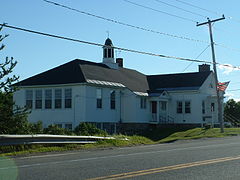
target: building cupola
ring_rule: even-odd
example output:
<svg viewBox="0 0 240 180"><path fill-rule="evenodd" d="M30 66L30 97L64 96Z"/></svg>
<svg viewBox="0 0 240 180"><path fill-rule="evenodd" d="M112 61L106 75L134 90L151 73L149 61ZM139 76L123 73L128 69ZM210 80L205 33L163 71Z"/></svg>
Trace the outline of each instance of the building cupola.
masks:
<svg viewBox="0 0 240 180"><path fill-rule="evenodd" d="M109 38L107 38L103 47L103 63L114 69L116 69L118 67L116 63L115 64L114 53L114 47L111 39Z"/></svg>
<svg viewBox="0 0 240 180"><path fill-rule="evenodd" d="M112 39L107 38L105 42L105 45L103 47L103 63L109 63L107 62L111 63L115 63L114 60L114 51L113 44L111 40Z"/></svg>

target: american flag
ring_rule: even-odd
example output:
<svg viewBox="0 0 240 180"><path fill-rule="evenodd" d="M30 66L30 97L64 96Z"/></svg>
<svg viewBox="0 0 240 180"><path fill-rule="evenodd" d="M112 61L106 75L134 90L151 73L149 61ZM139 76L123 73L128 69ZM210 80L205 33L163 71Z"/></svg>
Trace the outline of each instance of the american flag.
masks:
<svg viewBox="0 0 240 180"><path fill-rule="evenodd" d="M218 82L217 89L220 91L225 91L228 86L230 82L230 81L226 82Z"/></svg>

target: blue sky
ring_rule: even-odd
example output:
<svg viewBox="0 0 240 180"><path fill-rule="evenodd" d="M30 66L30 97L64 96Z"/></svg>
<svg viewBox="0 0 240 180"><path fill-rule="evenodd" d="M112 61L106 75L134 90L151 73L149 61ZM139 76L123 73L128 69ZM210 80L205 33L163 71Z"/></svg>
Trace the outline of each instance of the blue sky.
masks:
<svg viewBox="0 0 240 180"><path fill-rule="evenodd" d="M111 19L153 30L174 35L205 41L205 43L185 40L180 38L175 38L164 35L144 31L109 22L47 3L42 0L23 0L19 1L15 0L1 1L1 12L0 23L6 22L11 25L39 31L73 38L103 44L107 36L107 30L115 46L160 54L195 59L208 45L209 39L208 26L203 26L197 27L195 22L189 21L158 12L163 11L168 13L195 21L202 22L206 21L205 15L211 19L220 18L222 13L226 16L225 20L214 23L213 28L215 43L224 45L224 47L217 45L215 47L217 62L224 64L230 64L240 66L239 58L240 54L240 46L239 35L240 23L239 0L220 1L216 0L181 0L187 2L199 7L214 11L215 13L210 12L184 4L177 0L160 0L183 9L202 15L203 16L195 15L167 5L156 0L128 0L156 10L156 11L137 6L123 0L81 0L77 1L71 0L52 0L58 3L83 11ZM21 80L60 65L76 58L96 62L102 62L102 48L94 46L47 37L6 28L4 28L2 33L11 35L4 41L6 48L1 53L1 60L7 56L12 57L19 62L14 73L20 76ZM117 51L116 56L124 58L124 66L128 68L135 69L146 74L161 74L172 73L193 72L198 70L198 63L194 63L176 60L143 55L121 51ZM226 73L226 70L218 68L219 81L231 81L228 90L232 90L239 89L240 81L239 75L240 71L234 70ZM197 59L211 61L211 52L210 47ZM227 96L240 100L240 91L226 91ZM183 70L190 65L185 71Z"/></svg>

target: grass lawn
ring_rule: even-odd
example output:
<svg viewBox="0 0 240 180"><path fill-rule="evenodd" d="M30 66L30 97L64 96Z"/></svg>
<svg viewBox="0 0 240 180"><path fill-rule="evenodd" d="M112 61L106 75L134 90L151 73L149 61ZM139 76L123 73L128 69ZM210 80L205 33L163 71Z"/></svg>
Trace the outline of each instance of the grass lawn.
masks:
<svg viewBox="0 0 240 180"><path fill-rule="evenodd" d="M50 152L54 151L56 152L72 150L94 149L99 148L107 148L118 147L131 146L142 145L162 143L166 143L173 142L179 140L206 138L218 137L233 136L240 135L240 128L225 128L225 133L220 133L220 129L218 128L209 129L197 128L187 130L179 129L169 129L154 129L150 131L143 136L136 136L138 135L130 136L119 135L113 136L117 139L110 140L98 141L97 143L93 144L80 145L78 144L56 145L29 145L7 146L0 146L0 156L9 156L24 155L42 152Z"/></svg>
<svg viewBox="0 0 240 180"><path fill-rule="evenodd" d="M176 132L172 134L165 138L159 140L158 143L163 143L172 142L178 140L196 139L203 138L224 137L227 136L235 136L240 135L240 128L227 128L223 129L226 131L224 133L220 133L220 129L218 128L205 129L201 128L193 128L195 129L185 130L187 131Z"/></svg>

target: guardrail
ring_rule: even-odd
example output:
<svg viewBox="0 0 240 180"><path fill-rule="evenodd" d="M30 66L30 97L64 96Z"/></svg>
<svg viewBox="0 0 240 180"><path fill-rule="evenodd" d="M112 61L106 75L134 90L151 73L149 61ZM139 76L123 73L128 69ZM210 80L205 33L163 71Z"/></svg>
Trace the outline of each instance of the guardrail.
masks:
<svg viewBox="0 0 240 180"><path fill-rule="evenodd" d="M109 137L89 136L75 136L55 135L41 134L38 134L34 135L0 135L0 144L1 146L8 145L16 145L35 144L85 144L96 143L96 141L103 140L116 139L113 137Z"/></svg>

